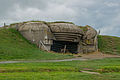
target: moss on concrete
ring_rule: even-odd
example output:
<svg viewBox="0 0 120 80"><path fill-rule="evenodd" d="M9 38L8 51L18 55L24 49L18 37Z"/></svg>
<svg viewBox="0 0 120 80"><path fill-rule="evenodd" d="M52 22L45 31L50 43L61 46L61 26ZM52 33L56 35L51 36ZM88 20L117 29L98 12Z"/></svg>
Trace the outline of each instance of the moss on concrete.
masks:
<svg viewBox="0 0 120 80"><path fill-rule="evenodd" d="M64 23L75 24L73 22L69 22L61 21L57 21L55 22L47 22L48 24L55 23Z"/></svg>

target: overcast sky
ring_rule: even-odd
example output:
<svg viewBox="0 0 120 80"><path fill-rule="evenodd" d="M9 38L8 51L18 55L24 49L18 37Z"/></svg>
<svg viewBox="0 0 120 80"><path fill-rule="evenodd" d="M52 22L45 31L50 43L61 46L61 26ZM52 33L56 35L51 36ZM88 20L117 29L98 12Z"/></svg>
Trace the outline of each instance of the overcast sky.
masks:
<svg viewBox="0 0 120 80"><path fill-rule="evenodd" d="M33 20L51 21L68 21L73 22L77 25L82 25L80 26L89 25L93 27L98 30L101 30L101 34L106 35L120 36L120 0L0 0L0 26L2 26L4 22L8 24L16 22L19 22Z"/></svg>

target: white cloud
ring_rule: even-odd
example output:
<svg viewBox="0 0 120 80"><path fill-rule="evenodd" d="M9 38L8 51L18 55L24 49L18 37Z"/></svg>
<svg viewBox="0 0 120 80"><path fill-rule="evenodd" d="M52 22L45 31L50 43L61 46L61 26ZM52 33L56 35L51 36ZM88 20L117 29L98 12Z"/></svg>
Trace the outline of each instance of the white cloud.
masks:
<svg viewBox="0 0 120 80"><path fill-rule="evenodd" d="M53 21L59 20L60 21L71 21L78 25L90 25L94 27L96 29L100 29L102 34L109 35L116 35L118 36L120 31L119 24L120 14L119 16L120 11L119 6L120 8L120 1L118 0L82 0L27 0L21 1L15 0L11 2L9 6L0 5L0 7L6 8L8 9L3 9L8 11L2 11L0 12L5 12L0 15L1 18L0 23L0 24L4 22L9 23L22 21L35 20ZM2 0L0 2L1 4ZM3 17L4 15L5 17L5 18ZM8 1L10 2L10 0ZM31 3L32 1L32 5Z"/></svg>
<svg viewBox="0 0 120 80"><path fill-rule="evenodd" d="M102 28L101 27L101 32L102 34L106 34L117 35L117 33L119 37L120 27L120 23L119 25L120 21L119 23L120 18L120 14L118 13L119 14L115 16L117 17L112 18L110 24L107 25Z"/></svg>
<svg viewBox="0 0 120 80"><path fill-rule="evenodd" d="M92 6L96 3L96 0L65 0L67 1L63 3L67 6L74 7L72 8L77 7L79 6L80 7L86 7L84 8Z"/></svg>
<svg viewBox="0 0 120 80"><path fill-rule="evenodd" d="M60 19L64 20L67 20L75 16L76 14L76 12L71 8L64 6L66 5L62 5L52 4L48 5L49 8L44 10L38 9L40 8L35 8L31 7L23 8L19 5L17 5L19 4L15 5L13 11L8 12L11 13L8 15L14 18L21 19L19 20L24 20L26 17L29 21L30 17L32 19L45 19L50 20L48 19L52 20L50 19L62 20Z"/></svg>
<svg viewBox="0 0 120 80"><path fill-rule="evenodd" d="M116 2L105 2L104 4L109 7L116 7L120 6L120 3Z"/></svg>

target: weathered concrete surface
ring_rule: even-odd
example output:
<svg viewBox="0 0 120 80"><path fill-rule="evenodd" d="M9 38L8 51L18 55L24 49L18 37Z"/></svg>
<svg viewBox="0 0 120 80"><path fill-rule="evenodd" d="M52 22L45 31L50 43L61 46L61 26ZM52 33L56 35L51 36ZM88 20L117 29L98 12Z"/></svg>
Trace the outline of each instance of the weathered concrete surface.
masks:
<svg viewBox="0 0 120 80"><path fill-rule="evenodd" d="M67 23L51 23L50 25L49 23L50 29L51 27L52 32L59 33L57 32L68 33L78 33L82 35L84 35L84 34L83 30L76 25Z"/></svg>

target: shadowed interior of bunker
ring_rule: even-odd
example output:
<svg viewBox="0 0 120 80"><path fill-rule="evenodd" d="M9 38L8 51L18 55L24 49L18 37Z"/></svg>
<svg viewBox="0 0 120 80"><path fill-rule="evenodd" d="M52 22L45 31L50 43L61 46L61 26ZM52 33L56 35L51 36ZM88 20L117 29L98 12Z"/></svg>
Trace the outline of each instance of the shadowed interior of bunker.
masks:
<svg viewBox="0 0 120 80"><path fill-rule="evenodd" d="M66 41L58 41L54 40L53 43L53 45L51 47L51 51L57 52L62 53L60 52L67 53L78 53L77 49L78 51L78 42L74 42Z"/></svg>

